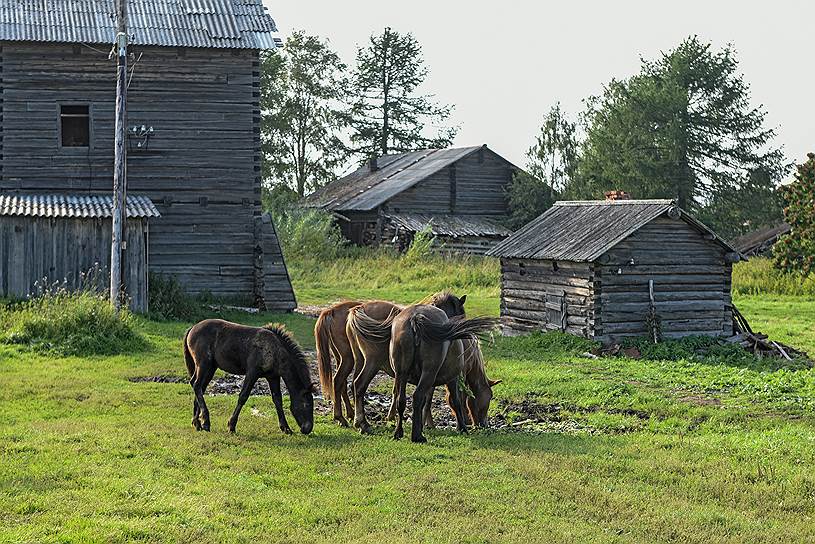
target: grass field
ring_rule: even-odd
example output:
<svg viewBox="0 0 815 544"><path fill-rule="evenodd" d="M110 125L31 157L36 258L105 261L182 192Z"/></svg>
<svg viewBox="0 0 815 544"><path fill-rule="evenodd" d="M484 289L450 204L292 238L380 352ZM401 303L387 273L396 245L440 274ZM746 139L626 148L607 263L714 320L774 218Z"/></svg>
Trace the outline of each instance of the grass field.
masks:
<svg viewBox="0 0 815 544"><path fill-rule="evenodd" d="M63 358L31 353L18 346L0 346L0 542L688 542L809 542L815 540L815 371L802 364L755 359L730 352L704 357L673 347L654 353L654 359L585 358L586 342L557 334L498 340L485 348L490 376L503 379L491 411L512 420L523 420L526 409L547 415L531 432L482 431L463 436L445 430L429 431L427 445L391 441L386 426L372 436L361 436L319 417L313 435L284 436L278 429L270 397L251 397L234 437L224 431L235 397L209 397L214 432L195 433L189 423L192 398L188 384L131 382L127 378L158 375L184 376L179 340L188 323L136 320L148 343L143 351L127 355ZM409 302L448 284L471 295L470 313L497 313L497 290L489 286L490 264L475 274L450 262L443 274L429 274L423 268L368 271L371 267L339 262L322 275L296 263L292 270L301 304L319 304L351 294ZM810 298L776 295L739 295L736 302L757 329L815 354L815 306ZM311 320L303 316L235 315L226 316L250 324L283 319L304 345L311 346ZM387 277L362 290L367 274Z"/></svg>

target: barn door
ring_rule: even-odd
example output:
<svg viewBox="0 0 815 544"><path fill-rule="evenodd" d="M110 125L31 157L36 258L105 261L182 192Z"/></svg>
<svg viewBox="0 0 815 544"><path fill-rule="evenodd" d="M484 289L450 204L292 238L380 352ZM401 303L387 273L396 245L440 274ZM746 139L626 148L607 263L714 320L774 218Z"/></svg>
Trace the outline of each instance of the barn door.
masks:
<svg viewBox="0 0 815 544"><path fill-rule="evenodd" d="M565 295L564 291L553 291L549 290L546 295L546 304L545 304L547 320L547 328L556 330L565 331L566 318L565 303Z"/></svg>

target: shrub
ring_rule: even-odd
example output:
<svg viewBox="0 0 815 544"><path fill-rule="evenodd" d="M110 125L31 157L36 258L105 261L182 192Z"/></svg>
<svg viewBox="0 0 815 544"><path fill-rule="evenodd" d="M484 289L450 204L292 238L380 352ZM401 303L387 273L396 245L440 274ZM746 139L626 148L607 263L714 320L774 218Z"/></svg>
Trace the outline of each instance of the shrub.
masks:
<svg viewBox="0 0 815 544"><path fill-rule="evenodd" d="M310 258L333 259L342 255L346 247L346 241L342 235L331 214L320 210L312 210L300 208L296 208L276 216L275 220L278 234L286 258Z"/></svg>
<svg viewBox="0 0 815 544"><path fill-rule="evenodd" d="M134 329L132 315L124 308L118 315L113 310L105 293L90 291L70 292L65 288L57 290L49 290L38 296L27 301L8 304L0 309L0 342L24 345L34 350L67 356L107 355L143 350L147 343Z"/></svg>
<svg viewBox="0 0 815 544"><path fill-rule="evenodd" d="M404 260L408 262L415 262L430 259L433 255L433 249L436 239L432 232L430 225L426 225L423 229L415 233L414 237L408 249L404 255Z"/></svg>
<svg viewBox="0 0 815 544"><path fill-rule="evenodd" d="M163 320L180 320L191 321L202 314L202 305L201 300L188 294L180 284L175 276L156 274L151 273L149 277L149 314L152 319Z"/></svg>
<svg viewBox="0 0 815 544"><path fill-rule="evenodd" d="M797 272L805 274L815 273L815 153L809 153L807 162L797 166L796 181L781 187L786 203L784 210L784 219L791 227L791 232L781 237L774 247L773 252L776 266L786 271Z"/></svg>

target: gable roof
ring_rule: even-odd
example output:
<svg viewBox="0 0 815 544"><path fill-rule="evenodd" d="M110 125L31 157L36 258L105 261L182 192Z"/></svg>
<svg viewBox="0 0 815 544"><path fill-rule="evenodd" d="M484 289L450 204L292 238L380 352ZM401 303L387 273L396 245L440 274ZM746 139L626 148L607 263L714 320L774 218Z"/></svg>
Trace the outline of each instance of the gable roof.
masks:
<svg viewBox="0 0 815 544"><path fill-rule="evenodd" d="M13 216L67 218L108 218L112 217L113 204L112 195L52 194L0 194L0 216ZM150 199L145 196L132 195L126 197L126 205L127 217L133 218L160 217L160 213Z"/></svg>
<svg viewBox="0 0 815 544"><path fill-rule="evenodd" d="M133 44L175 47L262 49L275 48L278 40L272 34L278 30L260 0L128 0L128 30ZM115 0L3 0L0 4L0 41L22 41L112 44L116 37Z"/></svg>
<svg viewBox="0 0 815 544"><path fill-rule="evenodd" d="M498 257L587 262L594 261L617 244L651 221L672 209L678 210L682 219L700 231L712 235L717 243L729 252L736 250L701 223L676 206L674 200L612 200L608 201L561 201L488 252L487 255Z"/></svg>
<svg viewBox="0 0 815 544"><path fill-rule="evenodd" d="M428 149L378 157L377 162L378 169L372 172L368 164L316 191L306 199L305 206L323 208L334 211L368 211L374 209L393 197L457 161L481 149L489 149L484 145L479 146L443 149Z"/></svg>

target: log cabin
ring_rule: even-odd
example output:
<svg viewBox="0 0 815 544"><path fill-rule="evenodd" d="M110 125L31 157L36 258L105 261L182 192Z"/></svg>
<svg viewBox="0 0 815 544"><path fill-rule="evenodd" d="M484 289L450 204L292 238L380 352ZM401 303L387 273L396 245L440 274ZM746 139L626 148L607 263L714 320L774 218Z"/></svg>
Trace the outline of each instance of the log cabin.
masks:
<svg viewBox="0 0 815 544"><path fill-rule="evenodd" d="M732 264L742 256L725 241L670 200L606 200L602 201L561 201L487 253L501 259L501 320L505 335L516 335L536 331L557 330L605 342L614 342L624 337L645 335L668 338L692 335L731 335L733 330L731 292Z"/></svg>
<svg viewBox="0 0 815 544"><path fill-rule="evenodd" d="M260 51L278 46L275 23L258 0L129 0L127 194L149 199L161 215L150 219L148 252L149 272L175 276L189 292L210 294L275 310L290 310L297 305L272 222L261 210L260 89ZM108 56L115 37L114 0L16 0L0 4L0 193L6 195L83 197L109 195L112 189L116 61Z"/></svg>
<svg viewBox="0 0 815 544"><path fill-rule="evenodd" d="M506 190L518 168L484 145L480 146L446 149L428 149L376 157L353 172L316 191L306 199L305 206L328 210L337 217L343 236L357 245L377 246L388 245L404 251L418 232L427 228L435 236L438 250L450 252L483 253L512 232L504 225L509 215Z"/></svg>

